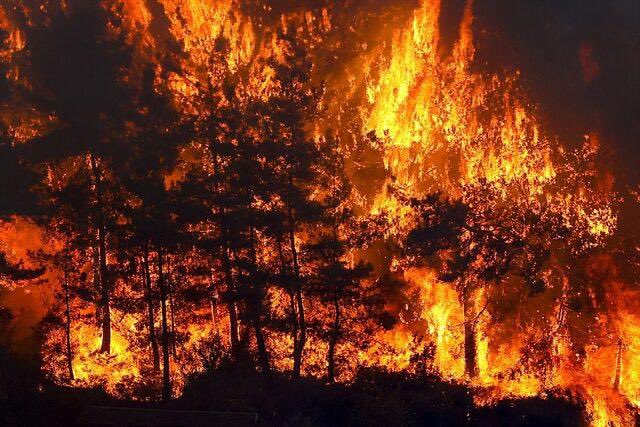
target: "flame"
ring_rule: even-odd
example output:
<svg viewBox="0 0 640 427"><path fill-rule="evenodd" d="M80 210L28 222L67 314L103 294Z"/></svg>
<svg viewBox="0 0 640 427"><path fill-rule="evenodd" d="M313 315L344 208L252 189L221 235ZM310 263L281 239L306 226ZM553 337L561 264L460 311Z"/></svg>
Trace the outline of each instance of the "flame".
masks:
<svg viewBox="0 0 640 427"><path fill-rule="evenodd" d="M365 115L365 127L387 137L388 143L384 144L385 166L400 186L421 191L441 189L457 194L460 186L486 180L491 183L525 181L529 184L532 193L539 192L544 184L550 182L555 176L549 141L542 135L536 122L517 93L516 75L502 82L497 76L488 77L469 71L474 54L471 26L473 19L471 2L467 3L459 32L459 39L450 55L442 57L438 53L439 34L438 25L440 1L422 1L421 7L415 12L410 26L393 35L390 58L382 67L379 78L367 87L368 102L373 106ZM481 115L488 112L490 117L482 119Z"/></svg>
<svg viewBox="0 0 640 427"><path fill-rule="evenodd" d="M593 184L591 159L599 147L597 135L587 135L583 148L571 153L551 148L557 144L542 131L530 104L519 90L518 74L504 78L484 75L471 69L474 55L472 1L467 2L460 28L458 40L450 54L440 54L438 25L440 6L439 0L424 0L414 14L410 24L394 34L388 59L381 61L377 76L372 71L367 89L368 108L364 110L363 120L366 130L373 130L381 137L385 168L391 177L375 198L370 209L373 214L386 213L391 217L390 234L401 233L414 223L413 213L400 203L388 189L389 183L411 194L418 195L439 190L453 197L466 198L466 188L481 185L492 186L497 197L535 208L541 200L552 201L553 209L562 215L566 226L579 232L585 248L601 245L616 229L615 195L610 187L597 189ZM551 378L544 378L531 371L513 371L522 359L525 345L533 337L540 336L540 330L532 326L519 330L497 325L487 312L475 324L479 374L471 383L488 391L477 398L478 403L492 403L504 397L525 397L539 395L557 385L575 391L586 401L594 425L625 425L631 417L621 398L611 391L610 370L605 373L606 380L596 386L588 373L601 364L593 363L597 353L588 353L584 366L570 362L570 344L564 336L554 336L556 356L560 362ZM405 279L419 288L421 308L420 319L425 322L427 339L435 348L434 367L443 378L465 382L462 326L465 320L459 293L451 284L439 283L433 271L410 270L405 273ZM411 338L397 341L397 332L388 341L393 348L411 347ZM488 296L481 289L473 298L477 314ZM609 347L601 362L615 360L615 352ZM620 325L634 325L627 317ZM538 309L541 325L546 322ZM405 369L407 364L396 364L399 369Z"/></svg>
<svg viewBox="0 0 640 427"><path fill-rule="evenodd" d="M543 204L560 214L566 227L575 230L583 250L600 247L617 231L617 197L611 179L601 177L596 162L601 143L596 132L587 133L580 148L569 151L542 127L536 115L536 107L524 96L520 75L487 75L474 66L473 1L467 2L452 51L443 52L440 38L440 0L422 0L405 26L395 31L389 42L372 48L358 60L362 76L349 69L345 81L333 82L335 92L348 87L335 103L354 98L360 81L365 81L360 108L361 133L376 132L374 148L381 151L387 178L367 204L369 214L388 214L387 238L403 234L415 223L414 212L394 195L393 186L415 197L436 191L471 202L470 188L488 186L499 201L540 211ZM402 272L415 307L395 307L401 321L392 329L376 333L367 349L342 347L337 351L351 365L340 373L340 381L349 381L359 366L378 366L397 371L415 369L414 355L425 353L429 370L447 380L467 383L477 391L477 404L492 404L503 398L542 395L562 387L584 400L594 425L629 425L632 415L631 407L640 406L640 309L624 303L639 298L616 281L607 282L611 303L608 317L601 314L593 329L612 335L607 345L587 343L585 355L576 356L569 328L585 321L566 318L565 298L566 276L544 294L521 303L524 307L505 321L486 309L497 291L488 286L475 291L471 297L475 314L474 334L477 345L478 376L467 378L464 363L464 310L457 284L440 281L436 270L412 268ZM219 80L211 61L224 59L232 73L248 75L238 91L264 101L277 83L267 59L282 60L285 46L278 42L276 31L293 31L314 49L322 46L324 36L337 30L332 8L283 14L272 27L245 15L235 0L116 0L103 3L122 19L122 31L135 51L138 67L150 63L156 67L158 86L165 85L174 96L178 110L186 115L201 113L201 86ZM94 309L74 302L71 334L75 380L69 380L65 375L64 331L49 333L43 348L44 370L58 382L82 386L102 386L113 395L152 399L140 390L160 383L159 373L150 371L152 363L143 312L125 313L114 307L111 354L99 353L101 336ZM223 309L206 304L176 310L176 333L182 336L172 358L172 379L179 394L189 374L204 368L197 352L213 337L227 337L229 325ZM268 339L276 370L290 371L292 338L281 331L270 331ZM27 259L27 249L40 238L35 228L23 234L2 230L3 248L18 259ZM304 369L305 375L322 376L327 349L325 341L310 336ZM24 48L23 35L0 8L0 27L10 32L8 50L0 53L2 61ZM551 365L543 374L522 363L530 345L544 343ZM27 119L23 115L13 132L18 140L28 140L54 118ZM599 71L586 44L579 51L586 82L596 79ZM180 50L184 74L162 69L161 55ZM268 298L273 316L285 317L288 296L271 290ZM116 287L119 298L143 299L123 280ZM164 179L167 189L182 179L185 170L177 169ZM65 181L64 171L50 171L48 181ZM333 110L326 122L342 124L340 114ZM184 150L182 160L198 162L198 156ZM49 280L59 288L60 272L52 272ZM619 379L615 382L614 360L620 360ZM312 313L320 319L325 314L319 308ZM3 122L15 123L15 118L0 117ZM18 68L9 71L18 80Z"/></svg>

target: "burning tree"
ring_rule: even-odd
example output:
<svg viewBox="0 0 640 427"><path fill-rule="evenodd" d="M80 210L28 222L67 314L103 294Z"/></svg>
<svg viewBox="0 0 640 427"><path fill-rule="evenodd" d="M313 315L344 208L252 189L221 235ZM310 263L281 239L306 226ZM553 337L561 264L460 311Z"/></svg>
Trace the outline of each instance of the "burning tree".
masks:
<svg viewBox="0 0 640 427"><path fill-rule="evenodd" d="M434 264L440 273L440 280L454 283L459 293L464 315L464 335L465 373L472 378L477 375L477 364L476 323L489 306L492 317L496 317L495 310L510 310L509 304L488 300L494 296L499 296L512 292L520 292L519 289L504 289L496 292L492 288L519 286L513 279L518 276L530 296L543 292L546 286L543 271L555 242L567 237L567 230L557 215L545 210L538 212L502 202L495 189L489 186L467 188L464 200L449 201L440 194L431 195L421 199L412 199L408 201L414 211L419 212L418 224L408 235L405 243L408 256L413 262ZM478 290L487 293L479 298L487 300L483 304L477 304Z"/></svg>
<svg viewBox="0 0 640 427"><path fill-rule="evenodd" d="M322 141L322 148L324 171L320 188L324 193L321 197L322 214L319 231L306 248L307 256L312 264L314 272L309 279L310 294L314 306L318 301L328 313L316 316L312 329L327 345L326 377L328 382L333 383L339 375L336 356L340 344L359 349L368 347L367 337L377 329L377 321L382 311L382 296L373 284L365 283L371 274L372 266L362 260L356 261L356 250L361 249L366 240L355 234L368 224L357 219L352 210L351 186L344 172L344 161L335 138Z"/></svg>
<svg viewBox="0 0 640 427"><path fill-rule="evenodd" d="M32 217L40 213L40 201L32 190L36 187L41 177L29 162L29 150L17 144L6 123L6 117L0 120L0 191L0 222L11 221L14 216L23 216ZM29 269L15 263L8 259L4 251L0 251L0 280L4 282L25 280L35 278L42 274L43 269ZM8 77L8 65L3 60L0 64L0 102L4 111L15 96L18 89ZM0 52L5 52L8 48L8 34L0 30Z"/></svg>
<svg viewBox="0 0 640 427"><path fill-rule="evenodd" d="M111 294L113 287L113 280L108 261L108 242L114 219L113 211L115 204L111 198L114 194L112 177L109 172L111 157L111 141L117 128L123 125L128 99L126 85L121 84L125 67L131 63L130 49L121 37L111 37L106 31L111 18L97 2L75 2L66 9L53 9L48 24L29 27L26 35L28 48L31 52L30 64L38 90L33 93L38 108L54 116L57 126L37 142L39 159L61 167L68 175L75 173L85 174L84 183L90 186L93 200L87 200L91 205L91 220L85 232L96 236L93 245L96 256L94 278L99 294L97 302L102 331L101 351L109 354L111 347ZM57 55L61 50L69 53L63 57Z"/></svg>

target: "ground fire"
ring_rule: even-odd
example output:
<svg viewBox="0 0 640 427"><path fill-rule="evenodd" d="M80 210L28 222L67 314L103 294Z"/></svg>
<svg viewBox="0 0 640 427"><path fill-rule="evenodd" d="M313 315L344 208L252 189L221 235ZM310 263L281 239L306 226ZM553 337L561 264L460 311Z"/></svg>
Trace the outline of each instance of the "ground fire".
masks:
<svg viewBox="0 0 640 427"><path fill-rule="evenodd" d="M234 411L274 425L522 425L634 425L640 401L640 274L638 155L638 79L640 51L640 11L633 1L544 3L470 0L322 0L305 2L257 0L1 0L0 5L0 233L0 419L9 425L39 424L35 402L70 402L65 393L85 403ZM403 395L365 410L357 396L384 393L385 387ZM312 406L322 393L333 393L335 406ZM508 422L503 411L507 402L524 412ZM282 395L306 394L283 404L273 392ZM234 383L230 396L214 385ZM545 405L565 415L545 417ZM469 398L465 406L441 402Z"/></svg>

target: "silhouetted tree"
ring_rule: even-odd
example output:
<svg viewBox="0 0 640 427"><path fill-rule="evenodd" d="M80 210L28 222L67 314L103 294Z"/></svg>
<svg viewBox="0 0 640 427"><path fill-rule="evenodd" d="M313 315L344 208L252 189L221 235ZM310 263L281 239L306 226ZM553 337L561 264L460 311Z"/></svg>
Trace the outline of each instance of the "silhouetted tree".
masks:
<svg viewBox="0 0 640 427"><path fill-rule="evenodd" d="M15 140L10 133L4 117L0 114L0 222L11 221L14 216L33 217L41 212L41 203L34 190L38 184L41 177L29 162L28 148ZM11 262L1 250L0 253L0 280L18 281L36 278L43 273L43 269L29 269ZM10 111L15 83L9 79L8 64L0 60L0 111ZM8 48L8 34L0 29L0 52Z"/></svg>
<svg viewBox="0 0 640 427"><path fill-rule="evenodd" d="M149 335L155 364L157 350L155 338L150 250L155 252L156 287L160 302L161 315L162 381L162 396L165 401L172 396L170 369L171 348L173 339L170 327L168 303L170 296L167 262L171 254L178 252L181 244L181 235L178 225L172 218L172 195L166 179L177 166L179 149L190 139L189 127L182 123L171 103L171 98L154 85L155 73L150 69L146 69L138 95L134 100L138 111L113 151L114 159L113 169L127 196L128 225L131 239L129 243L134 245L142 260L142 271L147 302Z"/></svg>
<svg viewBox="0 0 640 427"><path fill-rule="evenodd" d="M266 233L275 240L281 263L279 275L288 293L295 298L291 306L293 325L293 378L300 377L304 351L307 340L307 326L304 299L307 278L303 272L303 257L299 250L301 242L299 235L319 223L321 207L313 195L317 190L322 158L318 145L310 134L309 125L322 114L321 105L323 86L312 82L313 63L307 49L297 36L294 27L278 33L280 55L269 60L267 65L274 70L273 85L269 90L269 96L257 105L257 113L261 120L261 143L265 151L267 166L271 175L268 184L274 197L270 205L271 215Z"/></svg>
<svg viewBox="0 0 640 427"><path fill-rule="evenodd" d="M373 286L367 286L365 281L371 273L372 267L363 261L356 262L354 251L361 248L357 237L353 232L360 228L355 226L356 220L351 208L352 200L351 188L344 171L344 161L338 149L336 139L330 138L322 141L322 159L323 169L318 189L325 193L321 197L322 203L321 231L316 241L305 246L313 272L309 278L310 292L313 305L320 301L330 315L321 317L315 332L328 343L327 360L327 380L334 383L336 376L336 349L348 333L349 338L348 343L358 348L368 340L354 336L360 333L369 338L372 329L370 320L376 318L380 307L379 295Z"/></svg>
<svg viewBox="0 0 640 427"><path fill-rule="evenodd" d="M73 160L92 180L82 180L89 185L93 194L91 220L91 227L85 231L88 235L95 233L96 269L96 284L100 289L99 302L102 336L101 352L109 352L111 340L111 296L113 282L107 260L109 234L113 224L112 202L108 200L112 195L112 176L109 172L111 155L111 143L116 129L123 127L129 109L127 91L124 76L131 61L131 51L122 34L111 34L109 28L115 18L96 0L67 2L65 7L51 8L49 18L26 28L26 48L31 52L30 61L35 87L33 100L38 109L54 115L57 126L37 141L39 151L33 155L51 165L59 164L65 160Z"/></svg>
<svg viewBox="0 0 640 427"><path fill-rule="evenodd" d="M565 229L558 215L542 206L538 209L518 203L509 203L498 195L497 188L485 182L479 185L465 188L463 199L451 201L439 194L433 194L420 199L410 199L407 204L419 213L418 225L408 234L405 243L405 253L415 262L426 263L439 268L441 280L455 283L461 302L464 314L464 339L465 371L470 378L477 374L476 324L490 301L479 311L474 303L473 294L477 289L502 286L509 277L519 276L526 285L531 296L545 289L542 273L550 254L551 244L566 235ZM500 306L500 301L493 301L492 306L496 311Z"/></svg>

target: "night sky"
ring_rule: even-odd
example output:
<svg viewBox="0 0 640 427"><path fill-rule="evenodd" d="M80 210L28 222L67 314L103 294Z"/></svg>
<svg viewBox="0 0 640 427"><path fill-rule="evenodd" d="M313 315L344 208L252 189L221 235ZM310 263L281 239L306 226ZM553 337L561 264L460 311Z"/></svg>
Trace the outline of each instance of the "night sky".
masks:
<svg viewBox="0 0 640 427"><path fill-rule="evenodd" d="M541 117L568 147L580 137L581 133L595 131L601 133L604 150L611 150L614 172L619 180L636 186L639 178L638 165L640 158L640 3L636 0L529 0L523 1L485 0L474 3L479 63L494 71L504 67L521 70L523 79L533 100L540 106Z"/></svg>

